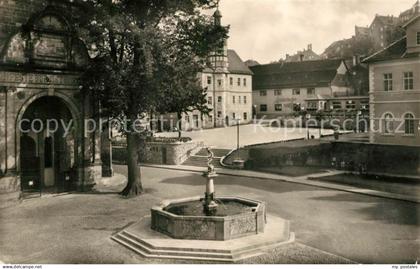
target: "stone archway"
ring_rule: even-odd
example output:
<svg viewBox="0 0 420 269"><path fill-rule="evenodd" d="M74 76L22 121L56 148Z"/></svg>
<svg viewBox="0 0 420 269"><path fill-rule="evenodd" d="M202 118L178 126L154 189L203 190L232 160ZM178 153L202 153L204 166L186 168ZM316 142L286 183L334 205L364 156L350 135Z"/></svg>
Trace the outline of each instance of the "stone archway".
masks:
<svg viewBox="0 0 420 269"><path fill-rule="evenodd" d="M68 96L59 93L53 94L41 93L28 99L20 110L16 122L16 160L17 170L21 177L21 181L22 191L25 187L31 190L34 188L40 191L42 189L49 189L55 192L68 191L72 189L78 179L77 176L77 169L79 165L80 155L78 157L80 141L82 133L80 129L81 124L80 119L80 115L74 102ZM29 172L25 164L23 164L25 156L32 156L38 161L38 170L32 167ZM27 147L22 142L27 140L26 137L32 138L36 145L35 153L27 151L34 151L33 147ZM52 122L53 130L47 130L47 121ZM71 125L72 129L68 129Z"/></svg>

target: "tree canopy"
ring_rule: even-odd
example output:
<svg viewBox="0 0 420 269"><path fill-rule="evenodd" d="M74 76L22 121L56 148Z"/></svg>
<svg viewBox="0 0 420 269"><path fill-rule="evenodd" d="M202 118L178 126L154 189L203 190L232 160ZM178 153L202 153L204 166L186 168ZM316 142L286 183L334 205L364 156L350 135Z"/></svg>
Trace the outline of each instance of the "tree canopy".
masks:
<svg viewBox="0 0 420 269"><path fill-rule="evenodd" d="M199 74L208 63L208 56L223 45L224 40L227 36L228 28L214 23L213 18L203 12L216 6L218 1L214 0L85 0L85 6L87 15L81 23L79 33L89 47L90 53L93 58L82 79L84 88L99 101L102 108L102 116L126 119L132 122L146 113L186 112L196 108L207 112L205 93L199 83ZM129 184L123 192L125 195L138 194L142 189L139 183L139 172L135 171L137 164L136 152L138 145L131 128L127 133L128 148Z"/></svg>

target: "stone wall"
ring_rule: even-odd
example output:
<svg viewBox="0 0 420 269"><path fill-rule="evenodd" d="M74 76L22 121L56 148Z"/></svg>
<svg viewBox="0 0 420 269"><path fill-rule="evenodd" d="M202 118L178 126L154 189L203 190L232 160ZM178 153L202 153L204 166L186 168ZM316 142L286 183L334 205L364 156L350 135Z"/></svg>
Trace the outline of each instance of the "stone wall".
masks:
<svg viewBox="0 0 420 269"><path fill-rule="evenodd" d="M248 168L266 167L285 166L329 166L332 157L331 152L331 143L326 143L318 145L294 148L287 147L265 148L249 148L249 160L244 164Z"/></svg>
<svg viewBox="0 0 420 269"><path fill-rule="evenodd" d="M249 151L249 158L246 162L246 168L253 169L263 167L290 166L314 166L366 173L367 174L385 174L407 176L420 176L420 146L405 146L363 143L334 141L336 142L325 143L315 146L311 146L295 148L280 147L274 148L251 148Z"/></svg>
<svg viewBox="0 0 420 269"><path fill-rule="evenodd" d="M202 148L204 143L200 142L188 141L190 142L176 142L172 143L158 142L146 142L144 149L139 151L140 162L158 164L177 165L181 164L187 160L190 156ZM126 164L126 159L127 151L125 145L121 145L117 146L113 146L112 153L113 161L117 163L121 163Z"/></svg>

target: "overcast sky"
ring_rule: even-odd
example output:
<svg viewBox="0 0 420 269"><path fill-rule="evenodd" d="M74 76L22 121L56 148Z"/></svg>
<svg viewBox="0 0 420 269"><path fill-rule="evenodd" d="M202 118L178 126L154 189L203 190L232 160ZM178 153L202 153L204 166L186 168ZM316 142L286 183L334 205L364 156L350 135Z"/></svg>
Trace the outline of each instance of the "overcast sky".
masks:
<svg viewBox="0 0 420 269"><path fill-rule="evenodd" d="M236 50L243 60L254 59L261 63L267 63L284 57L286 53L293 54L297 51L307 47L309 43L313 43L313 50L317 53L322 53L326 47L334 41L351 37L354 33L354 25L365 26L370 24L376 14L397 16L403 11L413 6L416 0L220 0L220 7L223 17L223 24L231 26L230 31L229 48Z"/></svg>

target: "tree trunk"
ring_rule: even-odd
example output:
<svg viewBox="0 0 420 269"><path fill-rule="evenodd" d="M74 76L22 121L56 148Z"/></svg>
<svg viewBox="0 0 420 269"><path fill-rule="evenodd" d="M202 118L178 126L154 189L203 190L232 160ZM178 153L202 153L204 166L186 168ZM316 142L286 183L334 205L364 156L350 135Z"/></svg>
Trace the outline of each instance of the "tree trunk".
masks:
<svg viewBox="0 0 420 269"><path fill-rule="evenodd" d="M181 139L182 135L182 114L180 111L178 114L177 112L178 122L178 138Z"/></svg>
<svg viewBox="0 0 420 269"><path fill-rule="evenodd" d="M127 135L127 158L128 180L127 185L124 189L120 194L126 197L132 197L137 196L143 193L143 189L141 181L141 177L140 168L138 161L138 153L139 145L138 134L134 132L128 132Z"/></svg>

